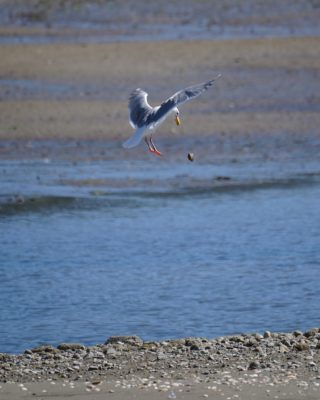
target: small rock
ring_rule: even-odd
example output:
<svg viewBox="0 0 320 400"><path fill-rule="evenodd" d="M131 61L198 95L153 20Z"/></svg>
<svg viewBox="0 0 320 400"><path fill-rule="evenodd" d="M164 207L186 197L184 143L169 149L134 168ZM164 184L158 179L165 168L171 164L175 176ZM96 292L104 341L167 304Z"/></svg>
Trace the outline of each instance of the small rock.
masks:
<svg viewBox="0 0 320 400"><path fill-rule="evenodd" d="M190 151L187 156L188 160L192 162L194 161L194 153L190 153Z"/></svg>
<svg viewBox="0 0 320 400"><path fill-rule="evenodd" d="M88 367L88 371L94 371L99 370L99 367L94 365L92 365Z"/></svg>
<svg viewBox="0 0 320 400"><path fill-rule="evenodd" d="M53 346L49 345L43 345L32 349L31 352L34 353L43 353L45 352L52 353L57 351Z"/></svg>
<svg viewBox="0 0 320 400"><path fill-rule="evenodd" d="M116 356L117 354L116 348L115 350L112 346L110 349L109 347L106 351L106 354L109 356Z"/></svg>
<svg viewBox="0 0 320 400"><path fill-rule="evenodd" d="M249 370L259 369L260 365L260 363L256 361L253 361L249 364L248 369Z"/></svg>
<svg viewBox="0 0 320 400"><path fill-rule="evenodd" d="M16 195L14 199L15 203L20 204L22 204L26 201L24 196L22 195Z"/></svg>
<svg viewBox="0 0 320 400"><path fill-rule="evenodd" d="M61 343L57 348L62 351L71 350L85 350L85 346L82 345L77 343Z"/></svg>
<svg viewBox="0 0 320 400"><path fill-rule="evenodd" d="M167 357L163 352L159 352L157 355L157 360L163 360L167 358Z"/></svg>
<svg viewBox="0 0 320 400"><path fill-rule="evenodd" d="M263 336L266 340L266 338L270 338L271 336L271 332L269 331L265 331Z"/></svg>
<svg viewBox="0 0 320 400"><path fill-rule="evenodd" d="M282 344L281 344L279 348L279 352L282 353L287 353L289 351L288 347Z"/></svg>
<svg viewBox="0 0 320 400"><path fill-rule="evenodd" d="M309 350L309 345L305 342L300 342L296 344L295 347L296 350L301 351Z"/></svg>
<svg viewBox="0 0 320 400"><path fill-rule="evenodd" d="M128 344L134 346L141 346L143 345L143 341L140 337L136 336L113 336L109 338L108 338L105 344Z"/></svg>
<svg viewBox="0 0 320 400"><path fill-rule="evenodd" d="M94 380L96 381L91 381L91 384L95 386L99 385L103 382L100 380Z"/></svg>
<svg viewBox="0 0 320 400"><path fill-rule="evenodd" d="M282 344L289 348L291 347L291 342L287 339L283 339L281 342Z"/></svg>
<svg viewBox="0 0 320 400"><path fill-rule="evenodd" d="M293 332L293 336L296 337L304 335L303 334L301 331L297 330Z"/></svg>
<svg viewBox="0 0 320 400"><path fill-rule="evenodd" d="M307 337L307 338L316 336L319 332L319 329L318 328L314 328L304 333L304 336Z"/></svg>
<svg viewBox="0 0 320 400"><path fill-rule="evenodd" d="M314 361L312 361L308 363L309 366L314 367L317 365Z"/></svg>
<svg viewBox="0 0 320 400"><path fill-rule="evenodd" d="M254 348L254 351L259 353L260 354L265 354L265 350L260 346L258 346Z"/></svg>
<svg viewBox="0 0 320 400"><path fill-rule="evenodd" d="M247 347L251 347L257 345L257 343L256 339L254 339L253 337L249 339L244 342L244 345Z"/></svg>

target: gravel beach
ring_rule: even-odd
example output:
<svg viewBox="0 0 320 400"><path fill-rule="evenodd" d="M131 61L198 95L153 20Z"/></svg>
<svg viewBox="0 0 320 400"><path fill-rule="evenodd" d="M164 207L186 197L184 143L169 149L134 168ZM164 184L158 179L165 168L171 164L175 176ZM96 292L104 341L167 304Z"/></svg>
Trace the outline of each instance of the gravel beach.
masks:
<svg viewBox="0 0 320 400"><path fill-rule="evenodd" d="M103 344L87 347L80 344L65 343L55 347L46 344L18 355L0 354L0 393L1 399L28 398L44 398L48 397L67 398L73 394L77 398L84 398L90 394L90 398L149 398L153 399L174 398L188 399L193 398L233 398L237 399L264 398L296 399L300 398L318 399L320 394L320 329L316 328L305 332L295 331L291 333L273 333L269 332L237 335L212 339L200 338L190 338L170 340L159 342L146 342L136 336L123 336L111 337Z"/></svg>

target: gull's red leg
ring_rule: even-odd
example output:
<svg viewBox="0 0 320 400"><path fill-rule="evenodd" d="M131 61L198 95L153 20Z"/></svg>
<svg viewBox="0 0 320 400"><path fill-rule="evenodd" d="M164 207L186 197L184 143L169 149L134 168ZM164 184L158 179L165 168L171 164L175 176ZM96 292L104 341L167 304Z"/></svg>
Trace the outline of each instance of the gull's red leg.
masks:
<svg viewBox="0 0 320 400"><path fill-rule="evenodd" d="M145 137L145 141L147 145L150 152L154 153L156 151L154 149L149 142L147 137Z"/></svg>
<svg viewBox="0 0 320 400"><path fill-rule="evenodd" d="M161 156L162 156L162 154L156 147L153 141L152 140L152 136L150 136L150 143L153 148L153 151L156 155Z"/></svg>

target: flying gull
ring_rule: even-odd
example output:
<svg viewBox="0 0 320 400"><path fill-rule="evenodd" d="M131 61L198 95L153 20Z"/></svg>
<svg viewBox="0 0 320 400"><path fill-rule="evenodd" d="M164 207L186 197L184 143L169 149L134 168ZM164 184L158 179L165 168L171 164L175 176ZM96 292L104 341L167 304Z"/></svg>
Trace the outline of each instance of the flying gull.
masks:
<svg viewBox="0 0 320 400"><path fill-rule="evenodd" d="M150 106L147 100L148 93L139 88L134 90L129 97L129 122L135 131L131 137L123 143L123 148L131 148L137 146L144 137L144 139L150 152L160 156L162 154L156 147L152 139L153 130L167 118L170 114L174 113L177 126L181 124L179 116L179 111L177 107L187 101L197 97L213 85L214 81L222 75L219 74L213 79L207 82L192 86L179 91L167 99L159 106L154 107Z"/></svg>

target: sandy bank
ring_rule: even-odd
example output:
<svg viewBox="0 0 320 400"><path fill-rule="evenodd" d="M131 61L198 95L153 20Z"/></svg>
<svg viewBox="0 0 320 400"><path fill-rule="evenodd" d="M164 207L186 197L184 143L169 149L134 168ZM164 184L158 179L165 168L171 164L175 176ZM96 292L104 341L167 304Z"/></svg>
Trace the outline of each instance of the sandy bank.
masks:
<svg viewBox="0 0 320 400"><path fill-rule="evenodd" d="M159 131L163 136L173 133L181 133L186 135L243 132L247 133L272 132L316 133L320 122L319 77L320 54L319 39L315 37L303 38L261 39L216 41L180 41L133 43L24 45L2 45L0 49L2 61L0 65L1 86L0 91L0 138L36 138L59 137L87 138L96 137L125 137L132 131L127 121L127 94L138 85L150 93L149 100L151 104L156 104L172 94L175 90L210 78L218 72L222 73L223 77L212 90L203 97L181 107L182 127L178 131L169 120Z"/></svg>

